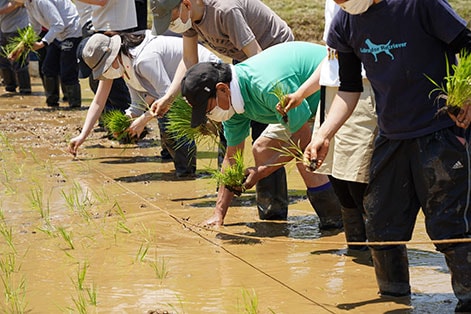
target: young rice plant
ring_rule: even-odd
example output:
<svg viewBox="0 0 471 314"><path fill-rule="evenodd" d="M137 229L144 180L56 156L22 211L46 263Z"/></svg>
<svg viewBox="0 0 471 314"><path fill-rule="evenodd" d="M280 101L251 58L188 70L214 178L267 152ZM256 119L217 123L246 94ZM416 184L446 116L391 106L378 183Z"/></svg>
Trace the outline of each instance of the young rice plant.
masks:
<svg viewBox="0 0 471 314"><path fill-rule="evenodd" d="M177 144L176 149L192 141L198 143L209 136L216 142L216 138L219 128L215 123L209 120L209 126L204 124L195 128L191 128L191 121L192 109L184 99L179 95L174 101L167 115L167 120L166 124L167 130L172 140L176 140Z"/></svg>
<svg viewBox="0 0 471 314"><path fill-rule="evenodd" d="M18 35L10 38L7 44L2 47L2 51L5 57L9 59L9 60L18 61L23 65L26 60L28 55L31 51L35 52L33 48L34 43L40 40L40 38L35 32L32 26L30 25L22 29L18 29Z"/></svg>
<svg viewBox="0 0 471 314"><path fill-rule="evenodd" d="M243 156L242 152L238 150L233 156L234 162L232 165L227 167L222 171L217 170L213 171L212 177L217 181L218 185L224 185L225 188L239 196L245 191L243 184L246 178L245 175L245 168Z"/></svg>
<svg viewBox="0 0 471 314"><path fill-rule="evenodd" d="M274 86L271 93L272 94L276 96L280 104L281 108L284 108L286 104L285 105L287 93L286 94L284 86L281 82L277 82ZM284 114L282 118L285 123L288 123L288 118L287 114Z"/></svg>
<svg viewBox="0 0 471 314"><path fill-rule="evenodd" d="M427 75L425 75L433 84L436 87L429 93L439 92L438 98L444 98L446 101L446 105L440 109L437 113L448 112L456 116L460 113L462 107L465 105L471 104L471 54L463 50L460 52L457 63L450 66L450 61L446 57L447 73L444 79L444 83L440 84Z"/></svg>

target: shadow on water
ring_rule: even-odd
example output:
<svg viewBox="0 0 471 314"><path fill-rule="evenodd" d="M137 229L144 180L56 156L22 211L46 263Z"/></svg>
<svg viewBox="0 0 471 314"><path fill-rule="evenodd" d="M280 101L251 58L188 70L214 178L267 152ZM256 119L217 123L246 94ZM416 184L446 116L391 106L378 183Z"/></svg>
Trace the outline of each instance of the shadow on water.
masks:
<svg viewBox="0 0 471 314"><path fill-rule="evenodd" d="M350 303L342 303L337 305L338 309L350 311L369 305L376 304L385 304L393 302L398 305L406 306L409 308L397 309L383 312L386 314L421 314L450 313L456 302L454 299L454 295L450 293L429 294L419 293L412 293L411 297L382 297L378 296L377 298Z"/></svg>

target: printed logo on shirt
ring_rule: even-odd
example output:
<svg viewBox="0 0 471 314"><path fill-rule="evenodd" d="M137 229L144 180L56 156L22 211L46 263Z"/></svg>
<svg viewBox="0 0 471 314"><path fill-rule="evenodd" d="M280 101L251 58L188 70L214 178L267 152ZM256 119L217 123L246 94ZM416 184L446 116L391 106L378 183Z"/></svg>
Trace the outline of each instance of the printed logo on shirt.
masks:
<svg viewBox="0 0 471 314"><path fill-rule="evenodd" d="M391 44L391 41L389 41L385 44L374 44L370 39L366 39L365 42L368 47L369 48L360 48L360 52L365 54L370 53L374 56L375 62L379 61L378 60L377 55L384 52L386 54L391 57L391 60L394 60L394 56L390 50L404 48L408 45L405 41L404 43Z"/></svg>

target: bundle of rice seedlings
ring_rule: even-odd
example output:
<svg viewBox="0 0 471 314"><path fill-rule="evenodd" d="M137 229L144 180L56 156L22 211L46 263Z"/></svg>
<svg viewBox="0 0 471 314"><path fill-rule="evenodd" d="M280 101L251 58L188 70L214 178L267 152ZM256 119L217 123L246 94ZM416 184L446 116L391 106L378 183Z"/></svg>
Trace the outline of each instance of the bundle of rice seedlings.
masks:
<svg viewBox="0 0 471 314"><path fill-rule="evenodd" d="M245 191L243 184L246 178L245 173L245 168L243 156L242 151L238 150L233 156L234 162L231 166L227 167L222 171L216 170L212 172L212 178L216 180L219 186L224 185L225 188L239 196Z"/></svg>
<svg viewBox="0 0 471 314"><path fill-rule="evenodd" d="M277 97L280 104L281 108L284 108L286 104L285 105L287 93L286 94L285 89L282 83L280 82L276 82L278 83L274 84L271 94L275 95ZM285 113L282 118L285 123L288 123L288 117L286 113Z"/></svg>
<svg viewBox="0 0 471 314"><path fill-rule="evenodd" d="M18 35L10 38L7 44L2 47L2 52L4 56L10 60L15 61L20 61L23 65L29 53L32 51L36 53L33 49L33 44L41 39L35 32L32 26L30 25L22 29L18 29Z"/></svg>
<svg viewBox="0 0 471 314"><path fill-rule="evenodd" d="M191 119L192 109L184 99L179 95L174 101L167 115L167 121L166 126L169 136L178 143L176 149L177 149L186 144L193 141L197 143L201 142L209 136L215 143L216 141L218 130L220 129L217 124L210 120L206 123L195 128L191 128Z"/></svg>
<svg viewBox="0 0 471 314"><path fill-rule="evenodd" d="M295 143L292 139L290 139L287 146L282 146L281 148L275 147L271 147L269 148L278 152L283 156L291 157L298 162L302 162L306 166L308 170L314 172L318 167L318 160L316 159L311 160L307 160L304 155L303 151L300 146L299 143ZM288 162L284 162L274 165L284 165Z"/></svg>
<svg viewBox="0 0 471 314"><path fill-rule="evenodd" d="M447 112L456 116L459 114L463 106L471 104L471 54L463 50L459 55L457 64L453 64L450 66L448 58L446 58L447 74L444 79L444 84L439 84L426 75L427 78L437 87L429 93L439 92L438 98L442 98L446 99L446 105L438 110L437 114L438 114Z"/></svg>
<svg viewBox="0 0 471 314"><path fill-rule="evenodd" d="M101 118L106 129L111 133L112 137L120 141L131 137L127 131L133 121L127 116L119 110L110 110L105 112L104 112Z"/></svg>

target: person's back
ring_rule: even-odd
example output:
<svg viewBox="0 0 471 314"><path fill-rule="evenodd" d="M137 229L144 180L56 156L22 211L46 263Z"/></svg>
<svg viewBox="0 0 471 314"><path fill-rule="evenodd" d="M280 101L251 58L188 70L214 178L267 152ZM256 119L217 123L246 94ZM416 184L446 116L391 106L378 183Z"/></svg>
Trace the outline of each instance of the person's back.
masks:
<svg viewBox="0 0 471 314"><path fill-rule="evenodd" d="M263 50L276 44L295 40L291 29L284 20L280 18L277 14L262 2L258 0L239 0L235 1L215 0L210 0L205 2L205 12L201 20L192 23L192 29L182 34L189 37L199 35L200 40L217 52L238 61L242 61L250 57L242 50L245 46L255 39Z"/></svg>

